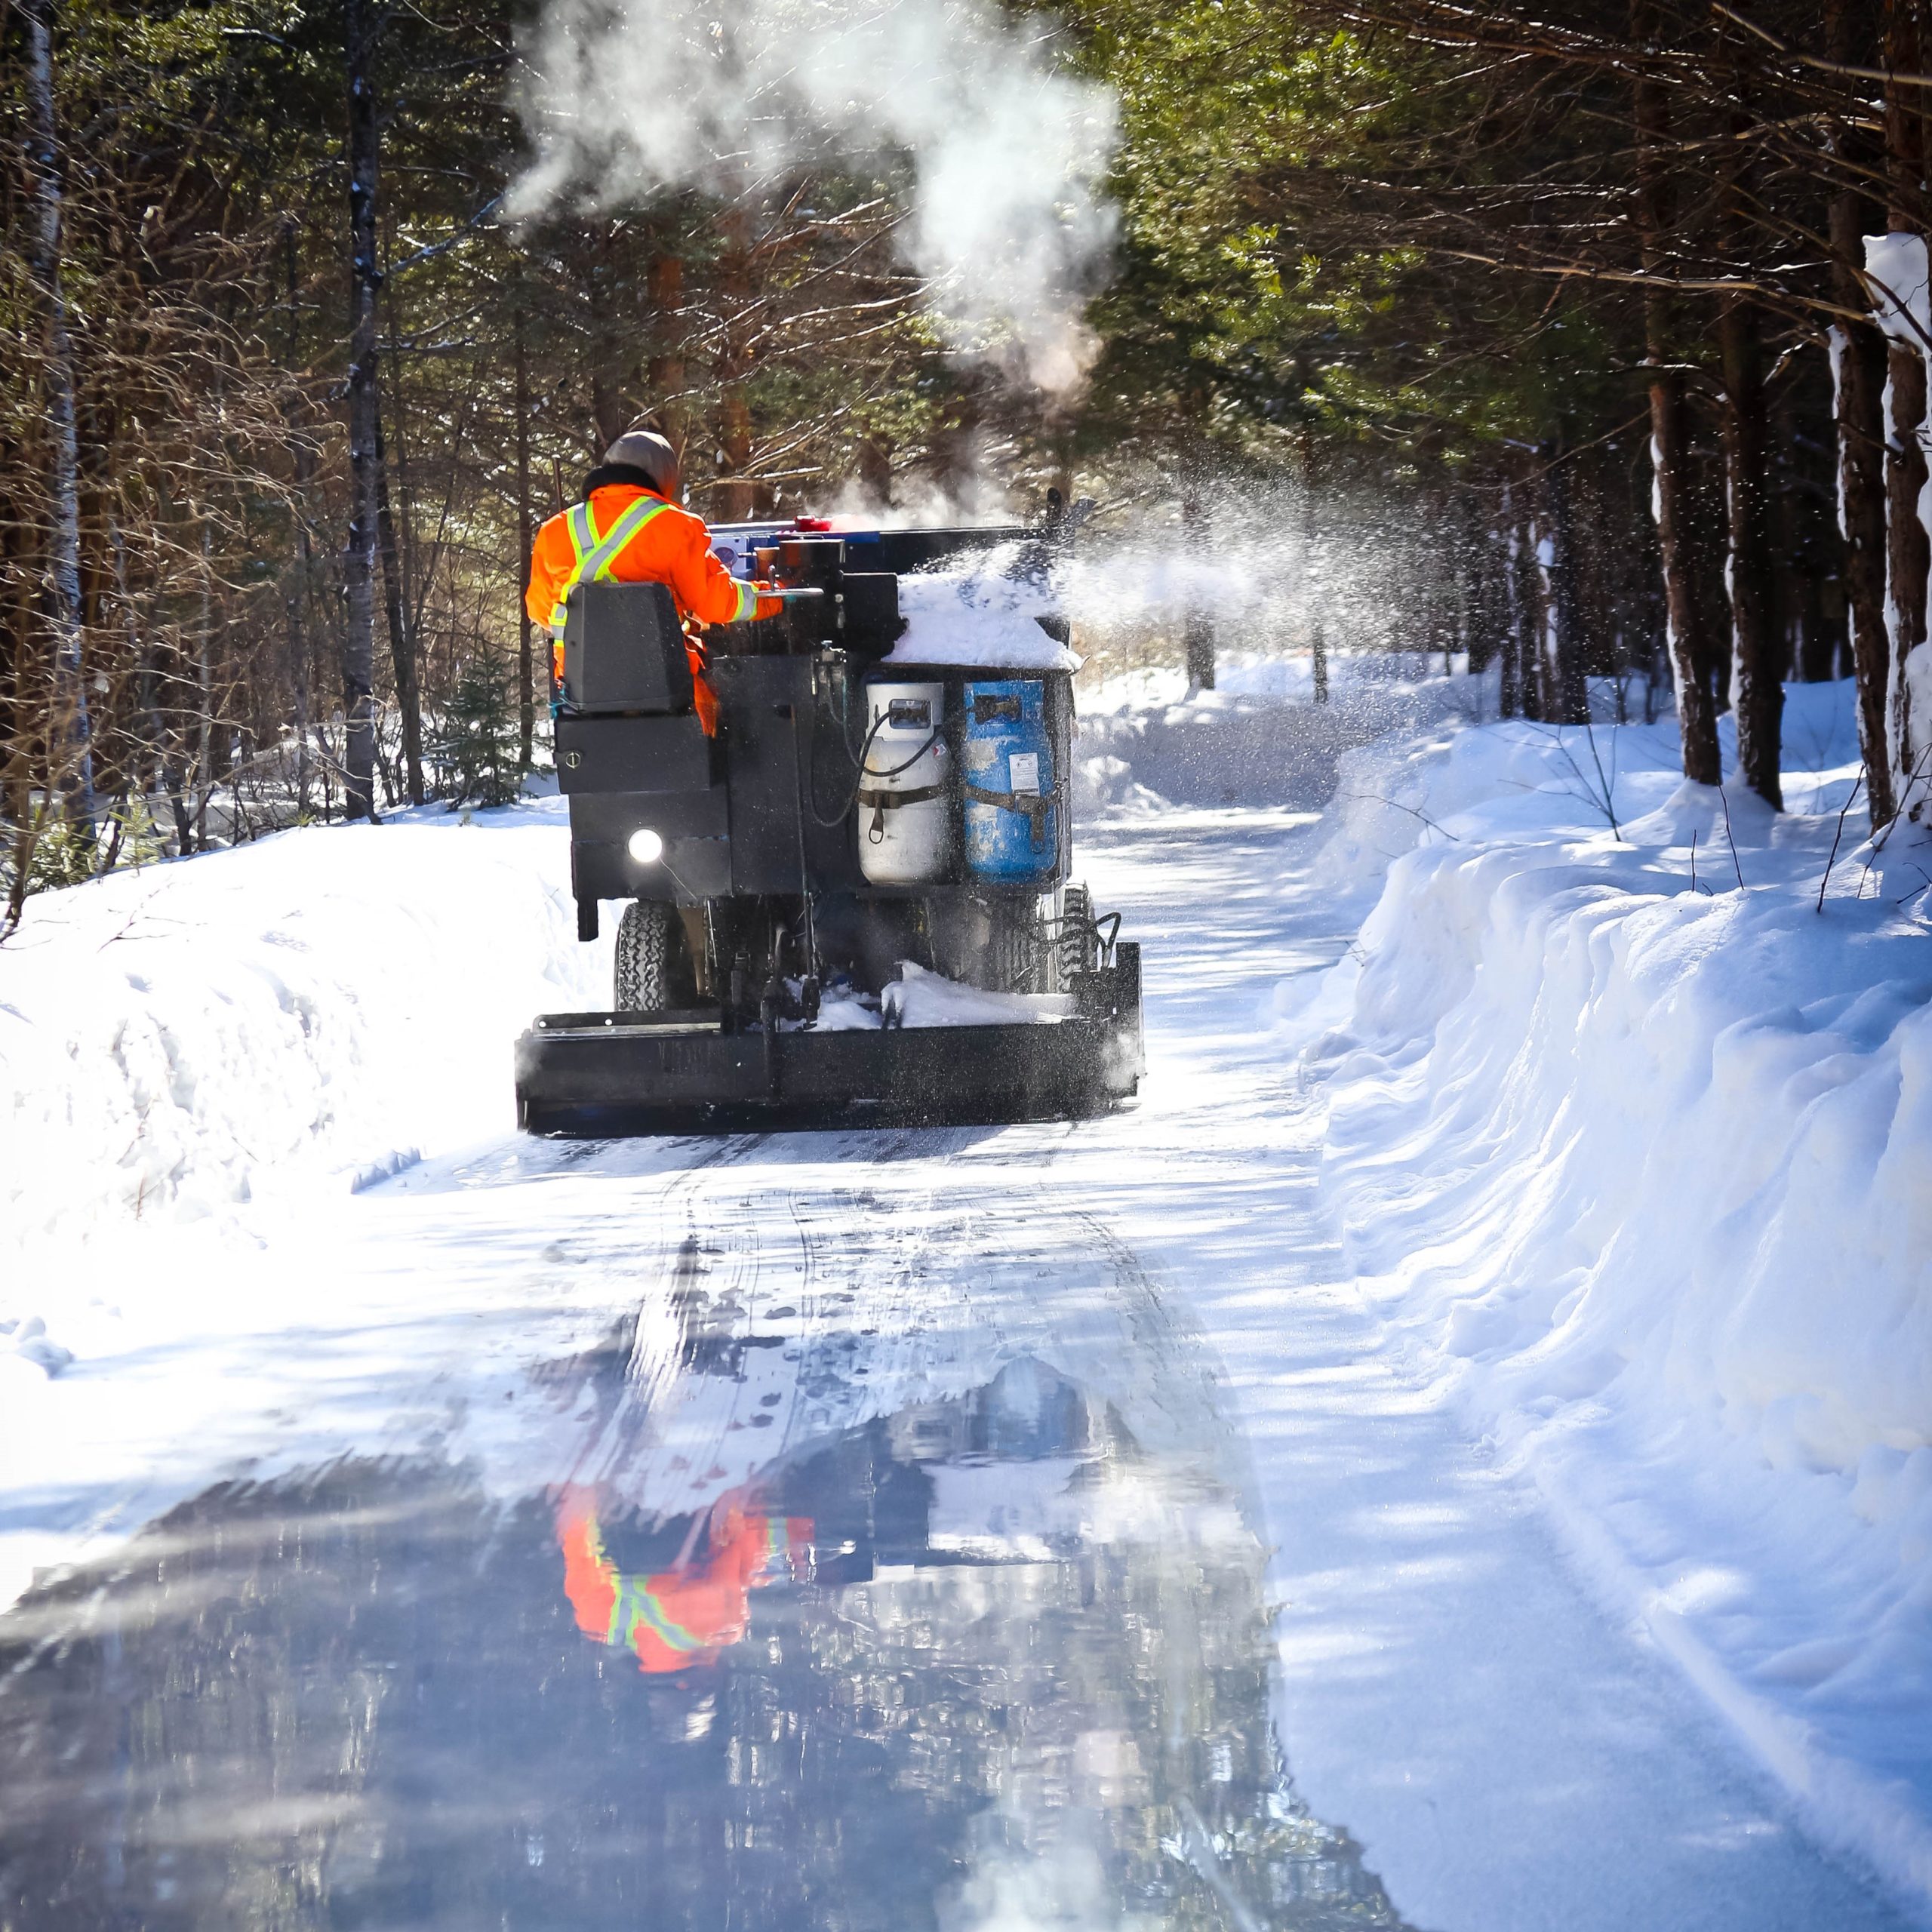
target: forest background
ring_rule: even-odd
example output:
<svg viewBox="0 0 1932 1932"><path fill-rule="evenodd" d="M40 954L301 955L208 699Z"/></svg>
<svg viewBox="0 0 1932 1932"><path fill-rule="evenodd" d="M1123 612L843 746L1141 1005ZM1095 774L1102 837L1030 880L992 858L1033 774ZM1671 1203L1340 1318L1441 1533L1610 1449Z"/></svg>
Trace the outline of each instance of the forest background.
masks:
<svg viewBox="0 0 1932 1932"><path fill-rule="evenodd" d="M694 506L715 521L837 507L892 516L1039 519L1051 498L1094 500L1082 543L1152 546L1287 596L1217 601L1211 571L1084 641L1101 668L1167 655L1211 684L1220 641L1312 655L1318 698L1333 651L1398 648L1500 670L1505 712L1581 723L1592 678L1629 673L1675 704L1689 779L1719 781L1719 714L1735 713L1735 777L1777 804L1781 681L1856 675L1871 826L1918 823L1932 768L1932 670L1926 639L1927 0L1601 0L1543 11L1493 0L1084 0L1044 12L955 0L894 0L884 64L838 57L863 11L833 0L501 5L470 0L211 0L194 5L0 0L5 140L0 299L0 937L35 888L300 822L505 794L543 758L545 679L518 595L534 526L570 500L603 443L645 415L679 443Z"/></svg>

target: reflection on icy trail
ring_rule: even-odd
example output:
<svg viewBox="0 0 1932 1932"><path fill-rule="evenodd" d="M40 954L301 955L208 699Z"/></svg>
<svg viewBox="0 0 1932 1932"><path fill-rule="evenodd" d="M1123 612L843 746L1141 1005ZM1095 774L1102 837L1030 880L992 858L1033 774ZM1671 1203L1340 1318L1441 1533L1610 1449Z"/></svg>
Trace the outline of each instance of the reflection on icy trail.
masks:
<svg viewBox="0 0 1932 1932"><path fill-rule="evenodd" d="M1348 1841L1309 1818L1288 1787L1270 1730L1261 1553L1229 1497L1199 1473L1144 1453L1115 1411L1028 1357L975 1389L798 1444L722 1500L660 1518L610 1487L560 1486L507 1508L490 1504L463 1471L441 1464L338 1466L297 1481L214 1490L155 1525L112 1571L42 1590L0 1626L0 1923L8 1927L345 1926L562 1928L970 1928L1391 1925L1393 1916ZM743 1368L694 1337L685 1373L733 1377ZM626 1358L578 1365L586 1408ZM695 1633L668 1664L660 1623Z"/></svg>

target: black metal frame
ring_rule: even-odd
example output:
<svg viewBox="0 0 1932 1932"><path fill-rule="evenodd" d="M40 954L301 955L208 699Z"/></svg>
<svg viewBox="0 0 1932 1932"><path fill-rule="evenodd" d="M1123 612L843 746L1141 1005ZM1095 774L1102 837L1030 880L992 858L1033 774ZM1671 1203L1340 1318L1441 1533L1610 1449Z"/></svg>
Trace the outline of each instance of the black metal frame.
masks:
<svg viewBox="0 0 1932 1932"><path fill-rule="evenodd" d="M858 860L859 814L851 808L853 732L839 729L838 715L863 712L866 683L838 654L720 656L712 668L721 715L718 738L706 740L695 715L558 715L555 726L559 787L569 801L574 892L593 937L596 901L643 897L688 906L727 896L852 891L868 897L923 897L937 889L1002 890L972 878L961 859L947 878L918 887L878 887L865 879ZM1026 672L1045 684L1048 729L1054 748L1055 881L1064 877L1071 858L1070 765L1072 703L1068 673ZM958 769L960 688L1003 674L912 666L871 674L893 681L945 685L952 769ZM664 840L663 857L647 866L630 857L629 838L647 826ZM836 802L846 806L837 823L824 823L817 808Z"/></svg>

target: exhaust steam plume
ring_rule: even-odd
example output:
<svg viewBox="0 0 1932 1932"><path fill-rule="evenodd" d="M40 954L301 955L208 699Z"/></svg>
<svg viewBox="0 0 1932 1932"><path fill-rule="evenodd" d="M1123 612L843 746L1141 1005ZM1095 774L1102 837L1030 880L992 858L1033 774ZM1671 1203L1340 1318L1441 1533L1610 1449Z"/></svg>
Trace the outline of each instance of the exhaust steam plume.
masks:
<svg viewBox="0 0 1932 1932"><path fill-rule="evenodd" d="M550 0L527 51L534 74L520 106L537 154L509 199L511 214L527 219L565 201L617 207L677 186L730 195L836 153L904 156L916 186L899 246L909 264L932 283L937 312L961 347L992 334L1010 337L1031 381L1055 395L1077 389L1092 353L1080 311L1113 235L1113 214L1102 186L1115 141L1115 103L1109 90L1056 69L1042 51L1040 19L1009 25L989 0L737 0L725 20L713 0Z"/></svg>

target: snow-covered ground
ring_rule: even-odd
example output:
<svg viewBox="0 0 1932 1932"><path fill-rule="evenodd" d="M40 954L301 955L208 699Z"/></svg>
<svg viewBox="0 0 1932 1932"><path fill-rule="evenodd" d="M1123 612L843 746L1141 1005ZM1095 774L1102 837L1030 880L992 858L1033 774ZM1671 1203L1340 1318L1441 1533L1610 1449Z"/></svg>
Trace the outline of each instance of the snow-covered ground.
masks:
<svg viewBox="0 0 1932 1932"><path fill-rule="evenodd" d="M879 1414L1030 1354L1103 1384L1157 1311L1204 1365L1207 1405L1241 1444L1279 1607L1281 1739L1303 1798L1352 1835L1408 1920L1433 1927L1876 1927L1924 1919L1932 1902L1927 1259L1926 944L1898 863L1866 872L1854 813L1822 915L1810 909L1855 761L1842 690L1798 693L1786 734L1793 814L1774 823L1737 796L1677 798L1670 728L1484 726L1469 680L1390 681L1318 714L1263 666L1211 697L1114 688L1088 703L1086 873L1146 945L1150 1078L1137 1110L1075 1128L555 1146L509 1133L509 1041L530 1013L595 998L608 956L574 943L556 806L302 833L43 900L0 958L0 1073L16 1100L2 1143L0 1592L103 1546L218 1476L434 1443L503 1490L555 1478L536 1364L598 1341L621 1315L663 1331L679 1253L708 1241L714 1291L757 1292L809 1325L811 1283L875 1343L866 1397ZM721 1481L811 1423L777 1389L777 1426L715 1435Z"/></svg>

